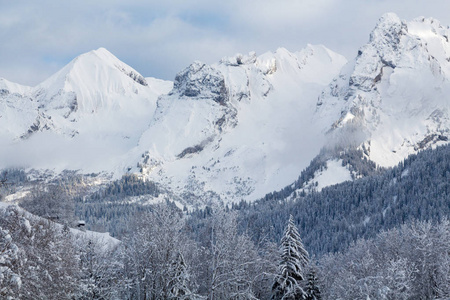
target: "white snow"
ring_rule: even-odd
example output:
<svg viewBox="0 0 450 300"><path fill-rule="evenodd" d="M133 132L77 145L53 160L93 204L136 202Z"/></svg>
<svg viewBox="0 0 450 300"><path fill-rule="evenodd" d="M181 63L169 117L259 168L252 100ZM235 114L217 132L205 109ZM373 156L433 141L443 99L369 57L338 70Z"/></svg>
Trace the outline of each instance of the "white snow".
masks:
<svg viewBox="0 0 450 300"><path fill-rule="evenodd" d="M6 196L5 195L4 202L7 202L11 204L16 204L17 201L27 196L31 192L28 190L22 190Z"/></svg>
<svg viewBox="0 0 450 300"><path fill-rule="evenodd" d="M323 171L318 173L315 177L314 182L318 182L317 183L316 191L320 191L325 187L341 183L347 181L351 181L352 179L350 171L346 167L342 166L342 159L337 160L331 160L327 161L327 168Z"/></svg>
<svg viewBox="0 0 450 300"><path fill-rule="evenodd" d="M406 169L402 172L401 177L402 178L403 178L409 175L409 169Z"/></svg>
<svg viewBox="0 0 450 300"><path fill-rule="evenodd" d="M82 231L75 229L71 228L70 230L74 237L76 241L85 243L88 241L92 241L96 243L97 247L103 251L107 251L113 249L122 242L110 236L108 232L103 233L91 231L85 230L87 231Z"/></svg>
<svg viewBox="0 0 450 300"><path fill-rule="evenodd" d="M25 94L31 91L32 88L28 86L24 86L16 83L11 82L3 78L0 78L0 90L6 90L10 93L23 94Z"/></svg>

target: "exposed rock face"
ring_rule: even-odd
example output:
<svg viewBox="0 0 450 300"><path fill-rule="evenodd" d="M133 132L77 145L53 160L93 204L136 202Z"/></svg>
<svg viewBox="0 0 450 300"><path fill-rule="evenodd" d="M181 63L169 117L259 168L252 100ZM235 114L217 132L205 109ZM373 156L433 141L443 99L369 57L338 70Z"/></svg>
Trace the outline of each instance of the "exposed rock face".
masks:
<svg viewBox="0 0 450 300"><path fill-rule="evenodd" d="M341 73L320 96L317 104L319 116L337 120L324 129L342 141L348 138L348 132L358 131L360 138L355 144L366 144L371 141L372 151L368 156L382 166L394 165L411 153L435 143L444 142L446 138L426 138L432 136L448 137L450 101L446 100L450 85L448 81L450 77L450 45L448 41L449 30L441 26L438 21L431 19L419 18L409 22L402 21L393 13L383 15L370 35L370 41L360 49L354 61L345 67ZM436 110L440 112L437 118Z"/></svg>
<svg viewBox="0 0 450 300"><path fill-rule="evenodd" d="M184 97L207 99L211 99L214 101L223 105L228 101L228 95L224 78L221 72L215 69L210 66L200 62L195 62L181 72L175 77L173 93L178 93L181 97L186 96Z"/></svg>
<svg viewBox="0 0 450 300"><path fill-rule="evenodd" d="M50 117L41 112L39 112L34 122L29 128L26 133L25 133L19 138L23 139L27 139L28 138L32 135L37 132L42 132L50 130L55 129L51 119Z"/></svg>
<svg viewBox="0 0 450 300"><path fill-rule="evenodd" d="M148 86L148 84L145 78L140 74L133 70L128 70L123 66L116 65L117 68L122 72L135 81L143 86Z"/></svg>

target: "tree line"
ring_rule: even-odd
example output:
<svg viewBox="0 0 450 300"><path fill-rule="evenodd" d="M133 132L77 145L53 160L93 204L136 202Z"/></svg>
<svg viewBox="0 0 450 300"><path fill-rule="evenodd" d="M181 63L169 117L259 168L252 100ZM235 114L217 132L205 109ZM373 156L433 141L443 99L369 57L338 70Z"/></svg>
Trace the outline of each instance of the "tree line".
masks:
<svg viewBox="0 0 450 300"><path fill-rule="evenodd" d="M120 241L102 241L47 220L33 216L15 206L0 209L0 297L4 299L273 299L302 299L306 300L333 299L446 299L450 296L450 223L446 218L439 222L410 222L398 228L381 232L373 239L359 239L344 251L324 255L318 259L309 254L301 238L297 223L291 215L288 220L278 244L263 239L257 243L246 233L239 233L236 212L227 212L219 208L211 209L208 216L194 234L183 212L165 204L153 206L152 210L138 214L130 223L130 232Z"/></svg>

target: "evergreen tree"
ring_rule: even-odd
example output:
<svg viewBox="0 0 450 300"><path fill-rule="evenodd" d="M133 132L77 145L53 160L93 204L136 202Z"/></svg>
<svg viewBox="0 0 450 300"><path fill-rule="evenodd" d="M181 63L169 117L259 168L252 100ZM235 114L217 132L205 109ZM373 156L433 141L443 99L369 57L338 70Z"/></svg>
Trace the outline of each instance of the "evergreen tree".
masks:
<svg viewBox="0 0 450 300"><path fill-rule="evenodd" d="M302 285L305 278L304 271L309 262L309 256L303 245L298 231L295 225L293 216L291 215L287 226L282 237L280 250L281 254L281 259L279 267L279 273L276 277L272 289L273 293L272 300L285 299L306 299L306 294Z"/></svg>
<svg viewBox="0 0 450 300"><path fill-rule="evenodd" d="M319 287L318 286L318 280L315 269L312 265L312 267L310 267L308 272L307 274L305 290L306 294L306 300L320 300L322 299Z"/></svg>

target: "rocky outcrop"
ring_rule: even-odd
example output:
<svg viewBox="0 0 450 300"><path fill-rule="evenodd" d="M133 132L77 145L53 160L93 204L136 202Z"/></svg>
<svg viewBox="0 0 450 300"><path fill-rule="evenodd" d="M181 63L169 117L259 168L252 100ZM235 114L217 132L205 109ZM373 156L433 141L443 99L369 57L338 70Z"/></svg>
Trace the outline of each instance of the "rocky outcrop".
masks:
<svg viewBox="0 0 450 300"><path fill-rule="evenodd" d="M419 18L409 22L401 20L393 12L382 16L372 32L368 43L360 48L354 61L348 64L339 75L320 96L317 103L317 112L320 118L334 120L325 126L324 131L335 136L343 143L348 137L349 127L363 133L361 143L372 140L373 152L368 155L384 166L395 164L409 154L432 144L446 141L442 128L448 128L450 124L448 120L449 103L446 99L450 86L449 82L450 76L450 45L448 41L449 29L442 27L435 19ZM430 117L437 108L445 115L437 119Z"/></svg>
<svg viewBox="0 0 450 300"><path fill-rule="evenodd" d="M221 72L206 64L196 61L184 70L176 75L174 83L174 88L171 94L176 93L183 97L207 99L209 98L218 103L224 105L229 100L224 78Z"/></svg>

